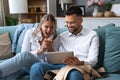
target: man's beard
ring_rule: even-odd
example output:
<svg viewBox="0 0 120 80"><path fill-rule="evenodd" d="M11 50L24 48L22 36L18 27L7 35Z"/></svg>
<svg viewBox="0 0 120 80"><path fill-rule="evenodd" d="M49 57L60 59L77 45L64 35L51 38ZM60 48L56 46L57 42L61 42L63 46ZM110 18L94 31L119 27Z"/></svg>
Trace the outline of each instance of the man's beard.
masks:
<svg viewBox="0 0 120 80"><path fill-rule="evenodd" d="M80 29L79 25L77 28L70 29L68 28L70 33L74 34Z"/></svg>

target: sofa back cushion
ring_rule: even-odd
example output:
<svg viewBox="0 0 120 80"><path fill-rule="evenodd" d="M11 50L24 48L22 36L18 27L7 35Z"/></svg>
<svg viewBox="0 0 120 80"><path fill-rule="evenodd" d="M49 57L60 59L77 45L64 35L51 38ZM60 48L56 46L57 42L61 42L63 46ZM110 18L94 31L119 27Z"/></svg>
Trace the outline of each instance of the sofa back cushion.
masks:
<svg viewBox="0 0 120 80"><path fill-rule="evenodd" d="M58 35L67 30L67 27L63 27L65 28L57 28L57 31Z"/></svg>
<svg viewBox="0 0 120 80"><path fill-rule="evenodd" d="M11 41L13 41L14 35L14 33L17 27L15 26L3 26L5 27L0 27L0 34L4 33L5 32L9 32L10 33L10 37Z"/></svg>
<svg viewBox="0 0 120 80"><path fill-rule="evenodd" d="M106 39L105 46L106 44L105 49L104 61L104 65L105 69L109 72L112 72L120 70L120 27L112 27L114 28L110 28L106 29Z"/></svg>
<svg viewBox="0 0 120 80"><path fill-rule="evenodd" d="M95 67L95 68L99 68L99 67L103 66L104 55L105 51L105 34L106 34L105 30L108 28L115 27L115 24L111 23L104 26L101 26L101 27L94 30L98 33L100 46L99 49L98 62Z"/></svg>

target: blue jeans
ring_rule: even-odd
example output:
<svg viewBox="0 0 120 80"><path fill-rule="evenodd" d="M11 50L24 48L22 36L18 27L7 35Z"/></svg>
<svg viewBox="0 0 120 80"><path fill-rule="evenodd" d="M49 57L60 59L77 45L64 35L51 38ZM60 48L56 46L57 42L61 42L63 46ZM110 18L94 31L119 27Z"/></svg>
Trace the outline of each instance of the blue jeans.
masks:
<svg viewBox="0 0 120 80"><path fill-rule="evenodd" d="M26 72L29 73L31 66L35 63L40 61L35 57L35 56L28 52L22 52L20 53L19 53L15 56L1 63L0 64L0 80L12 80L18 76L25 74L24 73L25 70ZM23 68L25 69L24 71Z"/></svg>
<svg viewBox="0 0 120 80"><path fill-rule="evenodd" d="M51 64L44 62L40 62L38 63L34 63L36 64L32 65L30 72L30 80L44 80L44 76L47 71L50 70L54 70L59 69L65 66L65 64L56 64L58 65ZM83 76L82 75L79 71L75 70L71 70L67 77L67 80L83 80Z"/></svg>

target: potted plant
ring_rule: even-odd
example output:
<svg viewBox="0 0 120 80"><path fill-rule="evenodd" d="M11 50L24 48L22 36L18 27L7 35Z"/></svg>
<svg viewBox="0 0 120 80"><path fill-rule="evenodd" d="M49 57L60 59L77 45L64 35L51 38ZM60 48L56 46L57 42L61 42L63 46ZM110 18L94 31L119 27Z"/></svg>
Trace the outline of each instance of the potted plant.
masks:
<svg viewBox="0 0 120 80"><path fill-rule="evenodd" d="M114 12L110 11L112 6L113 3L114 5L115 1L116 0L112 0L106 4L106 11L104 12L104 16L107 17L113 17L114 16Z"/></svg>

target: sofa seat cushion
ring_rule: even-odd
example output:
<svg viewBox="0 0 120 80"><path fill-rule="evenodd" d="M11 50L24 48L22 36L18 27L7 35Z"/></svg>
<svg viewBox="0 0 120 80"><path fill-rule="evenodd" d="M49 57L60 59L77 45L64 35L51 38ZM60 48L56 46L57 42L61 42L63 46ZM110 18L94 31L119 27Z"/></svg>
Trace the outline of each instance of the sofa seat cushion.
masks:
<svg viewBox="0 0 120 80"><path fill-rule="evenodd" d="M120 80L120 74L110 74L105 78L100 78L94 80Z"/></svg>
<svg viewBox="0 0 120 80"><path fill-rule="evenodd" d="M17 79L15 80L30 80L30 76L29 75L25 75L25 76L20 77Z"/></svg>
<svg viewBox="0 0 120 80"><path fill-rule="evenodd" d="M99 27L101 28L93 29L98 33L100 45L99 49L98 62L95 67L95 68L99 68L99 67L103 66L104 55L105 49L105 34L106 34L105 30L112 27L115 27L115 24L111 23L104 26Z"/></svg>
<svg viewBox="0 0 120 80"><path fill-rule="evenodd" d="M112 72L120 70L120 27L114 27L112 28L106 29L106 41L105 46L106 44L105 49L104 61L104 65L105 69L109 72Z"/></svg>

